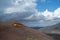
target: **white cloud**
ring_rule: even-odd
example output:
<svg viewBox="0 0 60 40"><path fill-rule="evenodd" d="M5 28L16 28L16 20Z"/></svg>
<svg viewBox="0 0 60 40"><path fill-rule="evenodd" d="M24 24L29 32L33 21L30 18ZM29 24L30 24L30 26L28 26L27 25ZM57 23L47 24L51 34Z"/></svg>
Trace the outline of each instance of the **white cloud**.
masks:
<svg viewBox="0 0 60 40"><path fill-rule="evenodd" d="M36 11L38 12L36 13L35 13L25 18L26 20L30 20L30 22L28 22L28 25L31 26L49 26L50 24L50 26L55 24L59 22L60 22L60 7L58 8L52 12L50 10L49 12L47 8L45 11L41 12ZM35 22L31 22L31 20L35 20Z"/></svg>
<svg viewBox="0 0 60 40"><path fill-rule="evenodd" d="M32 20L33 19L39 20L37 19L42 20L40 19L45 20L52 20L52 22L55 18L60 18L60 8L57 8L57 9L52 12L51 12L46 9L46 10L42 12L38 12L26 18L27 19L31 20L30 19ZM59 19L57 19L57 20L58 20Z"/></svg>
<svg viewBox="0 0 60 40"><path fill-rule="evenodd" d="M11 4L13 5L9 6L11 7L5 8L4 13L9 15L13 15L8 17L10 17L10 20L11 18L16 19L16 17L18 21L19 20L29 16L35 13L36 13L36 8L35 10L36 6L36 0L11 0ZM7 15L5 19L8 18ZM15 17L12 17L13 16Z"/></svg>
<svg viewBox="0 0 60 40"><path fill-rule="evenodd" d="M54 12L54 16L60 18L60 8L57 8Z"/></svg>
<svg viewBox="0 0 60 40"><path fill-rule="evenodd" d="M53 16L53 12L51 12L46 9L43 13L42 11L42 15L45 16L45 17L47 20L50 19L48 20L53 19L54 15Z"/></svg>
<svg viewBox="0 0 60 40"><path fill-rule="evenodd" d="M31 11L29 12L34 11L35 13L36 2L35 4L36 0L13 0L12 2L12 6L5 9L5 13L9 13L20 12L26 12Z"/></svg>
<svg viewBox="0 0 60 40"><path fill-rule="evenodd" d="M30 20L33 16L32 14L31 16L25 18L23 19Z"/></svg>

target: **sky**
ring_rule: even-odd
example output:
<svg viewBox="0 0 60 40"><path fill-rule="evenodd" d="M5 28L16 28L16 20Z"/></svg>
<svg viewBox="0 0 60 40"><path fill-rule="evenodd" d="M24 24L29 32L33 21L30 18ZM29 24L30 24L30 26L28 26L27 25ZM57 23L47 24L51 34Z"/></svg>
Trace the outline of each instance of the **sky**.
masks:
<svg viewBox="0 0 60 40"><path fill-rule="evenodd" d="M16 20L30 27L41 27L50 26L60 22L60 0L0 0L0 21L14 20Z"/></svg>
<svg viewBox="0 0 60 40"><path fill-rule="evenodd" d="M60 7L60 0L38 0L37 3L37 7L38 11L43 11L47 9L50 11L53 11L59 7Z"/></svg>

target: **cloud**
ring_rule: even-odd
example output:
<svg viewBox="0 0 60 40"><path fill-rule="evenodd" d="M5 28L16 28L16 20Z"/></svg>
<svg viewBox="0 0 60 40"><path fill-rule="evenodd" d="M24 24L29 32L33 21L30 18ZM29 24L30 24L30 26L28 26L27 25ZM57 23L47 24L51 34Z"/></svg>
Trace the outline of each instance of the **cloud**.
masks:
<svg viewBox="0 0 60 40"><path fill-rule="evenodd" d="M47 25L50 24L50 22L52 23L53 22L53 24L57 22L54 21L59 20L60 21L60 7L55 10L53 12L49 11L47 8L45 11L42 12L39 12L37 11L36 6L38 5L36 3L37 0L12 0L8 3L8 7L7 7L4 9L4 12L3 15L2 14L0 18L1 18L1 20L4 20L5 21L6 20L6 21L10 19L15 19L15 20L19 20L20 21L20 20L24 20L24 22L21 22L26 24L26 23L30 25L31 24L31 26L34 25L36 26L40 25L42 23L42 24L45 24L46 23ZM40 0L44 2L46 2L46 0ZM28 20L25 22L25 20ZM9 4L9 3L11 3ZM11 5L9 6L9 5ZM27 21L29 21L27 22ZM2 17L2 18L1 17Z"/></svg>
<svg viewBox="0 0 60 40"><path fill-rule="evenodd" d="M38 12L36 8L37 4L36 5L36 0L11 0L11 5L13 5L9 7L4 10L5 15L6 14L13 15L8 17L15 19L18 18L18 21L20 19L31 20L52 20L56 18L60 18L60 8L58 8L52 12L50 10L49 12L47 8L46 10L42 12ZM45 1L47 0L43 0L41 1ZM13 16L14 16L14 17L13 18ZM20 17L21 18L19 18L19 17Z"/></svg>
<svg viewBox="0 0 60 40"><path fill-rule="evenodd" d="M42 15L46 18L44 19L50 19L48 20L53 19L54 15L53 17L53 12L51 12L46 9L43 13L42 11Z"/></svg>
<svg viewBox="0 0 60 40"><path fill-rule="evenodd" d="M0 11L2 11L6 8L10 6L11 6L12 2L11 4L11 0L0 0Z"/></svg>
<svg viewBox="0 0 60 40"><path fill-rule="evenodd" d="M35 13L23 19L28 20L30 21L26 24L25 22L26 25L33 26L50 26L56 24L60 22L60 7L58 8L53 11L48 11L48 9L46 9L46 10L42 12L38 12L38 11Z"/></svg>
<svg viewBox="0 0 60 40"><path fill-rule="evenodd" d="M22 12L26 12L31 11L29 12L35 11L36 3L35 4L36 0L13 0L12 2L12 6L5 9L5 13L9 13L20 12L21 13Z"/></svg>
<svg viewBox="0 0 60 40"><path fill-rule="evenodd" d="M26 18L28 20L32 19L31 20L33 19L36 20L40 19L38 20L52 20L52 21L56 18L58 21L57 17L58 18L60 19L60 7L58 8L52 12L50 10L49 12L47 8L46 10L42 12L38 12Z"/></svg>
<svg viewBox="0 0 60 40"><path fill-rule="evenodd" d="M6 20L9 19L8 17L10 17L10 19L16 19L16 20L20 20L24 18L27 17L35 13L36 13L36 6L37 4L36 4L36 0L11 0L11 6L10 6L4 9L4 14L6 14L7 16L5 17ZM7 14L8 14L8 15ZM9 15L10 15L10 16ZM8 17L7 17L8 16Z"/></svg>
<svg viewBox="0 0 60 40"><path fill-rule="evenodd" d="M60 18L60 8L57 8L54 12L54 16Z"/></svg>

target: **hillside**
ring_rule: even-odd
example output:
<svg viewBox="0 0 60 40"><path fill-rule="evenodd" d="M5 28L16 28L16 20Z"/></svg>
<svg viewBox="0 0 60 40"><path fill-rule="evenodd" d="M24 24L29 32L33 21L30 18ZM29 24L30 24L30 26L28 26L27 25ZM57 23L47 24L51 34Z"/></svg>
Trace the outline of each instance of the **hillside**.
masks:
<svg viewBox="0 0 60 40"><path fill-rule="evenodd" d="M58 23L58 24L50 26L43 28L42 28L38 30L48 35L49 36L50 36L56 40L60 40L60 23Z"/></svg>
<svg viewBox="0 0 60 40"><path fill-rule="evenodd" d="M52 38L44 34L43 33L30 28L29 28L22 24L13 22L9 21L11 22L8 22L0 23L0 40L54 40Z"/></svg>
<svg viewBox="0 0 60 40"><path fill-rule="evenodd" d="M45 33L53 33L60 34L60 23L58 23L58 24L46 27L39 29L39 31L41 31Z"/></svg>

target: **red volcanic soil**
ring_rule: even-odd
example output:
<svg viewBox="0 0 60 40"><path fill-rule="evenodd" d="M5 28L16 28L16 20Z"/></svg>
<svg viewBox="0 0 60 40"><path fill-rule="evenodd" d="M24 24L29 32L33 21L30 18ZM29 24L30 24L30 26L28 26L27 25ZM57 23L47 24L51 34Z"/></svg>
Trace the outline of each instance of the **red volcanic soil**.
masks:
<svg viewBox="0 0 60 40"><path fill-rule="evenodd" d="M4 26L5 27L1 26L0 27L0 40L22 40L22 38L19 38L21 37L17 34L16 33L16 32L11 31L13 30L8 29Z"/></svg>
<svg viewBox="0 0 60 40"><path fill-rule="evenodd" d="M23 25L22 26L16 27L11 25L8 25L8 24L7 25L2 25L0 24L0 40L54 40L48 36L38 31L36 31L36 30L29 28ZM7 25L8 25L8 26Z"/></svg>

